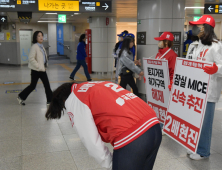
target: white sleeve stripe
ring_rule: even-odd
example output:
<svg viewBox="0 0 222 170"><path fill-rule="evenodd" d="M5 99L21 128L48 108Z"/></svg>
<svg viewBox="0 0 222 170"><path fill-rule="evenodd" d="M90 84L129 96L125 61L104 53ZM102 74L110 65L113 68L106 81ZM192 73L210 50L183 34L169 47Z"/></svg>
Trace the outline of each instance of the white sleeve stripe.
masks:
<svg viewBox="0 0 222 170"><path fill-rule="evenodd" d="M157 120L155 120L153 121L146 126L140 131L136 134L130 138L126 140L118 145L115 145L114 148L116 148L126 143L137 136L142 132L148 127L154 123L156 122L160 122Z"/></svg>
<svg viewBox="0 0 222 170"><path fill-rule="evenodd" d="M155 117L151 119L146 122L136 130L124 138L114 143L114 145L115 145L125 140L131 136L142 128L151 121L155 119L157 120L157 118Z"/></svg>

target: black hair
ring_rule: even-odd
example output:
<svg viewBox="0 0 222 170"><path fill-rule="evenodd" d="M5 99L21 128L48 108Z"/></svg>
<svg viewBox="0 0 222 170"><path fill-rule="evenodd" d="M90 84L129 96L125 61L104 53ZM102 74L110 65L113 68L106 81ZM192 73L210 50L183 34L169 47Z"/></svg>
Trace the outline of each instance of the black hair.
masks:
<svg viewBox="0 0 222 170"><path fill-rule="evenodd" d="M71 93L71 88L73 84L74 83L66 83L59 86L54 92L53 90L53 95L52 100L50 104L49 108L46 113L45 118L46 116L47 120L52 119L60 119L62 114L64 114L64 111L62 110L66 109L65 106L65 102Z"/></svg>
<svg viewBox="0 0 222 170"><path fill-rule="evenodd" d="M122 31L127 34L130 33L126 30Z"/></svg>
<svg viewBox="0 0 222 170"><path fill-rule="evenodd" d="M79 39L79 43L80 42L84 41L82 40L85 39L86 35L84 34L82 34Z"/></svg>
<svg viewBox="0 0 222 170"><path fill-rule="evenodd" d="M121 49L119 53L119 57L118 55L119 58L124 50L126 50L130 55L131 51L130 53L130 48L129 47L131 42L133 42L133 39L129 37L125 37L127 38L124 38Z"/></svg>
<svg viewBox="0 0 222 170"><path fill-rule="evenodd" d="M41 33L42 33L42 36L44 36L43 32L41 31L35 31L33 35L33 39L32 43L34 44L38 42L37 39L38 34Z"/></svg>
<svg viewBox="0 0 222 170"><path fill-rule="evenodd" d="M199 37L198 36L194 36L194 34L191 38L191 39L194 43L194 41L199 41Z"/></svg>
<svg viewBox="0 0 222 170"><path fill-rule="evenodd" d="M211 25L205 24L204 25L204 35L200 37L202 44L210 46L211 44L212 46L212 42L218 42L213 39L217 39L217 37L214 31L214 29Z"/></svg>

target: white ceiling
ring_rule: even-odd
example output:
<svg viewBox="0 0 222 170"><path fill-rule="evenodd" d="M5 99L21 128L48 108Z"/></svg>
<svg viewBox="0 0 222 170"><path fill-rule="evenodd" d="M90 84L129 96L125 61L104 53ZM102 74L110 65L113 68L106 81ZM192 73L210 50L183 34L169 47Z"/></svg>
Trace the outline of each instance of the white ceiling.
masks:
<svg viewBox="0 0 222 170"><path fill-rule="evenodd" d="M93 16L116 16L118 20L122 18L132 18L136 19L137 17L137 0L112 0L112 13L82 13L79 15L70 16L74 14L71 12L61 13L63 14L67 14L67 22L70 23L86 23L88 17ZM57 19L57 15L50 15L43 13L33 13L31 23L35 23L38 21L56 21ZM186 7L197 6L201 6L203 7L205 3L222 3L222 0L186 0ZM186 18L187 18L204 14L204 9L186 9ZM17 12L8 12L7 14L10 22L19 22L17 14ZM213 16L217 19L222 19L221 15L215 15ZM5 15L5 13L0 13L0 15Z"/></svg>

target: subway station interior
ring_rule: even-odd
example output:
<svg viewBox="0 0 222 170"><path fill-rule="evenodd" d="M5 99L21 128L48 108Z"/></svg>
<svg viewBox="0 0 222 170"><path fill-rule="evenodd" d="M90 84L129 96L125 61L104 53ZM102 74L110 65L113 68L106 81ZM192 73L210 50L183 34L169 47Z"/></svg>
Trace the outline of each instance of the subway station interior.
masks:
<svg viewBox="0 0 222 170"><path fill-rule="evenodd" d="M222 170L222 95L221 87L222 67L222 0L84 0L0 0L0 170L128 170ZM165 98L161 101L166 103L166 115L163 121L162 140L154 164L143 168L134 168L129 166L124 168L117 168L117 151L111 142L104 142L103 148L108 148L110 153L114 155L110 163L110 167L106 167L103 163L94 157L85 143L90 139L80 137L82 131L75 127L77 117L74 112L72 116L63 107L64 113L60 119L47 120L46 113L48 109L52 111L52 102L57 99L54 92L58 87L65 83L84 83L89 83L94 86L93 82L110 82L116 88L121 88L123 79L123 73L118 75L119 69L115 63L120 61L124 52L120 47L118 55L115 48L116 43L123 40L122 46L127 45L127 40L134 41L135 55L132 62L138 73L133 74L133 80L138 90L137 94L128 84L125 90L136 94L139 101L144 102L160 120L160 112L149 102L150 96L154 98L154 92L159 98L155 101L161 102L160 91L156 92L147 90L152 83L149 77L149 65L155 65L158 69L164 67L157 66L159 61L164 65L164 56L168 51L160 58L156 57L161 49L157 42L163 41L164 31L167 35L173 35L172 46L167 45L175 56L175 68L172 77L172 83L168 75L166 82L170 82L169 86L165 84L162 96L168 94L167 103ZM170 100L174 97L174 91L176 87L177 74L183 68L182 74L187 75L188 88L184 89L185 95L191 92L191 76L196 77L197 84L192 84L193 91L190 95L203 96L201 110L197 116L192 116L193 110L189 113L184 111L182 105L177 105ZM176 124L169 129L169 123L168 119L174 112L181 120L181 127L189 123L191 132L197 128L196 137L187 132L187 143L180 139L181 133L185 133L183 128L176 130ZM189 57L189 45L195 43L204 47L204 52L199 52L203 57L200 61L196 61L196 65ZM198 35L206 33L206 24L216 33L210 45L203 45L203 41L200 36L195 35L194 27L199 28ZM200 136L205 130L204 125L207 115L204 111L209 112L210 104L214 107L210 117L212 125L208 124L209 136ZM208 143L209 155L201 155L198 149L203 142ZM82 61L78 57L81 44L85 38L84 54L86 58ZM128 152L128 159L124 159L126 165L130 164L132 156L140 158L139 153L132 155ZM205 67L216 69L214 73L206 73ZM108 92L103 94L104 100L108 102L110 97ZM217 94L219 100L209 100L212 94ZM187 40L192 36L199 38L187 44ZM204 60L204 53L211 58L216 60ZM201 95L199 92L200 82L203 86ZM122 148L130 146L142 136ZM120 112L117 106L113 106L116 113ZM206 21L202 22L204 15L207 15ZM41 43L37 37L42 34ZM129 100L136 105L133 101L125 96L125 100ZM128 55L133 56L130 51L128 46ZM38 70L34 68L34 64L38 64ZM193 65L187 68L191 60ZM190 144L191 138L194 140L194 144ZM189 69L198 70L192 73ZM205 79L209 83L204 86ZM40 67L41 61L43 66L42 71ZM179 68L180 61L184 62ZM213 51L213 44L217 49ZM219 83L212 87L215 82ZM41 31L36 35L36 31Z"/></svg>

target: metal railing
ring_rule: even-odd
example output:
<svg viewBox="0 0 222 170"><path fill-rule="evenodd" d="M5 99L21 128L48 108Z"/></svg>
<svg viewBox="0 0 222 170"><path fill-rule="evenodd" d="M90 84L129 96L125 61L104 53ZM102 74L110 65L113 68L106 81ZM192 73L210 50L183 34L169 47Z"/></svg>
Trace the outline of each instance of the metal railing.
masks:
<svg viewBox="0 0 222 170"><path fill-rule="evenodd" d="M62 45L67 48L67 49L71 51L70 48L70 46L69 45L65 45L59 41L58 41L60 45Z"/></svg>

